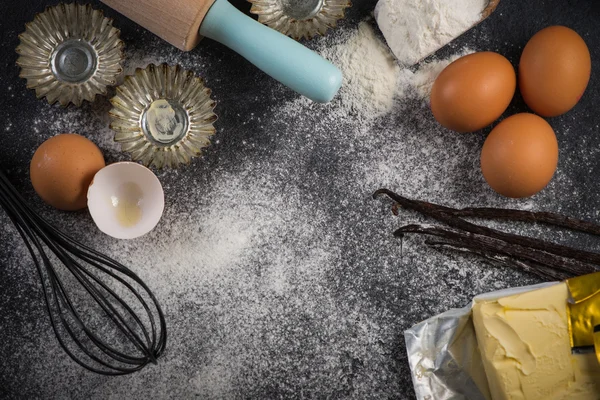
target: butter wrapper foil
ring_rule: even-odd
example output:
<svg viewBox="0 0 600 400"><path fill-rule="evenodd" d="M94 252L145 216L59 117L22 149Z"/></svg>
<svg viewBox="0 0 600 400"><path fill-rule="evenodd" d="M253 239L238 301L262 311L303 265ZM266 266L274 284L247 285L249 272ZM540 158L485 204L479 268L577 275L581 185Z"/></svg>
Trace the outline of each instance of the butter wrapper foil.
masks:
<svg viewBox="0 0 600 400"><path fill-rule="evenodd" d="M476 338L471 313L474 302L480 300L494 300L499 298L522 293L547 287L559 282L555 282L515 288L511 288L479 295L466 307L447 311L415 325L404 332L405 340L414 388L417 399L432 400L466 399L473 400L490 400L491 396Z"/></svg>
<svg viewBox="0 0 600 400"><path fill-rule="evenodd" d="M595 349L598 360L600 363L600 272L569 279L566 281L569 291L571 297L567 308L569 320L569 327L571 346L575 350Z"/></svg>

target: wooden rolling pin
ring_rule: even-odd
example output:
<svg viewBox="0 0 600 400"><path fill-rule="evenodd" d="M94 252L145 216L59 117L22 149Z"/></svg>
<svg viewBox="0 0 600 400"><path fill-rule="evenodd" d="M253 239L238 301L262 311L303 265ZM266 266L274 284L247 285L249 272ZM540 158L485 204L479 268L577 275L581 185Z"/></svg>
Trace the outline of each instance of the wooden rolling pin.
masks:
<svg viewBox="0 0 600 400"><path fill-rule="evenodd" d="M226 0L101 0L101 1L175 46L185 51L193 49L204 35L227 46L241 55L266 73L297 92L315 101L325 103L333 98L342 84L342 72L327 60L288 37L259 23L235 8Z"/></svg>

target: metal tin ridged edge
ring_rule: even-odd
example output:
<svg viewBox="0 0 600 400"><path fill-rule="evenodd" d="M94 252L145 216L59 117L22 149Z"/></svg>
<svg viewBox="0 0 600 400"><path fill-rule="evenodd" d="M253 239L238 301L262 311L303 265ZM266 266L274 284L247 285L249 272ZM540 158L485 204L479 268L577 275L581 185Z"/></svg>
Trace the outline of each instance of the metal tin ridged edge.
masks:
<svg viewBox="0 0 600 400"><path fill-rule="evenodd" d="M115 132L114 140L121 144L122 150L129 153L134 161L138 161L145 165L157 168L172 167L190 163L192 159L201 155L202 149L210 145L210 138L217 132L213 125L217 118L213 110L217 103L210 98L211 90L204 85L203 79L178 65L172 66L165 64L158 65L150 64L144 69L138 68L134 74L126 77L123 84L116 88L116 94L110 101L113 107L109 112L111 120L110 126ZM156 100L166 100L178 105L184 110L187 117L185 134L171 143L159 143L152 139L142 124L144 115Z"/></svg>
<svg viewBox="0 0 600 400"><path fill-rule="evenodd" d="M93 102L96 95L106 95L107 87L116 85L118 77L123 73L124 44L120 37L120 31L112 25L112 19L105 17L102 11L93 9L89 4L61 3L55 6L47 7L45 11L36 15L32 21L26 24L26 30L19 35L20 42L16 49L18 55L17 64L21 70L19 76L27 80L27 88L35 90L37 98L45 97L51 105L58 101L63 107L71 103L79 107L84 100ZM53 68L53 64L58 47L69 41L75 43L79 42L93 53L94 64L88 76L80 82L73 81L69 82L59 78Z"/></svg>
<svg viewBox="0 0 600 400"><path fill-rule="evenodd" d="M276 30L297 40L304 38L309 39L318 35L325 35L329 29L335 28L339 20L344 18L345 9L352 6L350 0L323 0L318 11L309 17L304 19L297 19L287 13L282 0L248 0L252 5L250 12L258 16L258 21Z"/></svg>

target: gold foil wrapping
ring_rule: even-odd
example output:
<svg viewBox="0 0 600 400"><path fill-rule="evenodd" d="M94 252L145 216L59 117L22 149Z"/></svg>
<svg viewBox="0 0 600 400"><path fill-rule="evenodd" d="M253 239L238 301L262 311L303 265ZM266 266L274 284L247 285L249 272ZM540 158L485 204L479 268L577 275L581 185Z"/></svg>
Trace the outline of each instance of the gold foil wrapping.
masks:
<svg viewBox="0 0 600 400"><path fill-rule="evenodd" d="M568 314L571 345L572 349L578 349L591 347L595 347L596 355L600 363L600 272L570 279L566 281L570 294L571 298L567 308Z"/></svg>

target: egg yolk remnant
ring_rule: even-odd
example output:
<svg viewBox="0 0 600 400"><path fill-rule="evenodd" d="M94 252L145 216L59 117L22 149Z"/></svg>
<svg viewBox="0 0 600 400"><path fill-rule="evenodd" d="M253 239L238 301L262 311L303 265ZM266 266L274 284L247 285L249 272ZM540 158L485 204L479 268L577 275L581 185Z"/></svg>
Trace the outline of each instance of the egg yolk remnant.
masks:
<svg viewBox="0 0 600 400"><path fill-rule="evenodd" d="M141 203L143 199L143 193L140 187L136 184L132 182L128 182L118 187L115 194L111 196L111 203L116 212L116 217L120 225L128 228L136 225L142 219L142 212Z"/></svg>

